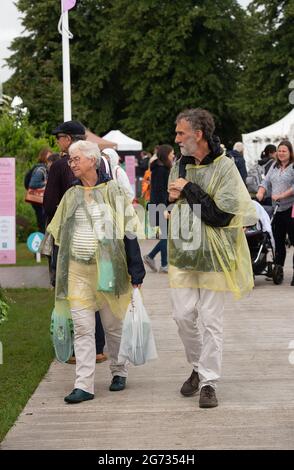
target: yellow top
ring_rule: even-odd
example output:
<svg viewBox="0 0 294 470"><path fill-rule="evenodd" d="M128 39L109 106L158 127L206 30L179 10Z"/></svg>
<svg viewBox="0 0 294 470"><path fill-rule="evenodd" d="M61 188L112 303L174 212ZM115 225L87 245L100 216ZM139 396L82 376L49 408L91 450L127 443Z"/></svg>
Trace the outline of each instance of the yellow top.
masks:
<svg viewBox="0 0 294 470"><path fill-rule="evenodd" d="M186 179L190 182L195 183L211 197L220 210L234 215L229 225L225 227L215 227L205 224L200 217L193 213L185 198L180 198L176 203L171 213L169 232L169 278L171 287L180 288L203 288L218 291L231 291L237 299L253 288L253 277L250 253L244 232L242 227L256 224L257 218L255 207L235 165L224 153L208 165L186 165ZM178 178L179 170L179 162L171 170L169 182L173 181Z"/></svg>
<svg viewBox="0 0 294 470"><path fill-rule="evenodd" d="M75 263L75 271L81 265L81 272L85 270L85 266L96 265L96 276L92 276L91 282L97 277L96 292L96 302L98 310L107 303L115 316L122 319L125 314L131 298L132 289L130 276L128 272L124 242L124 237L127 232L136 236L141 235L141 231L139 221L132 206L122 190L117 185L113 180L93 187L74 186L67 191L61 201L53 219L47 228L48 232L52 234L59 248L56 277L55 313L70 319L70 303L77 301L87 304L88 300L77 282L73 293L68 291L68 277L70 264Z"/></svg>

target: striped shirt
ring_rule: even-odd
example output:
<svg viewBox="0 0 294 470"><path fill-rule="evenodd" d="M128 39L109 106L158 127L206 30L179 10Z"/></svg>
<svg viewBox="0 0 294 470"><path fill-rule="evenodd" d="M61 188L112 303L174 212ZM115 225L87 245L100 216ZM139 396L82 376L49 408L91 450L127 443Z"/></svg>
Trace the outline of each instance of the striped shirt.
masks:
<svg viewBox="0 0 294 470"><path fill-rule="evenodd" d="M294 168L293 164L289 164L284 170L282 167L277 167L277 165L273 165L270 169L265 178L260 186L271 192L272 195L277 195L286 191L292 188L294 192ZM294 203L294 194L279 201L279 205L278 212L284 211L290 208Z"/></svg>
<svg viewBox="0 0 294 470"><path fill-rule="evenodd" d="M88 262L92 260L94 261L99 239L103 238L105 233L104 229L105 221L105 211L101 209L95 201L87 202L87 209L83 207L78 207L75 213L75 218L73 238L72 241L71 254L74 259ZM88 213L86 215L86 209Z"/></svg>

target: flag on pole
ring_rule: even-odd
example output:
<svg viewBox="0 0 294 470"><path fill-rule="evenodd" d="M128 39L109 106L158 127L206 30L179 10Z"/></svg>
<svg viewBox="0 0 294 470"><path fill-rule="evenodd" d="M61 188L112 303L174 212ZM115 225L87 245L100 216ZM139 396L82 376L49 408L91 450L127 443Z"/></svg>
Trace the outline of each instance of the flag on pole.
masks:
<svg viewBox="0 0 294 470"><path fill-rule="evenodd" d="M65 12L71 9L75 6L76 2L76 0L63 0L63 12Z"/></svg>

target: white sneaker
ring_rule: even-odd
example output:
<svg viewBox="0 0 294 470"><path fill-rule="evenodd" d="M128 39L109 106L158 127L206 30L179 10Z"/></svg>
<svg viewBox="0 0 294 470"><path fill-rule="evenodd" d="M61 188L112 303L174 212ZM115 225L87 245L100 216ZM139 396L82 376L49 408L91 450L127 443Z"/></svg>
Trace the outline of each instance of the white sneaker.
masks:
<svg viewBox="0 0 294 470"><path fill-rule="evenodd" d="M159 271L159 273L168 273L168 267L167 265L165 266L160 266Z"/></svg>
<svg viewBox="0 0 294 470"><path fill-rule="evenodd" d="M150 258L148 255L144 255L146 256L143 256L143 261L144 259L145 264L147 264L153 272L157 272L156 264L154 260L155 259Z"/></svg>

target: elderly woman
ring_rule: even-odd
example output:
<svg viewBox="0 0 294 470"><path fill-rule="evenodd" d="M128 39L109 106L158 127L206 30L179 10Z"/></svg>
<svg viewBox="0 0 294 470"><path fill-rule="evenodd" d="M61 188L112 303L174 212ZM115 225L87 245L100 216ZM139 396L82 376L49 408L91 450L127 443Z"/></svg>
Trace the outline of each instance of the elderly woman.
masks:
<svg viewBox="0 0 294 470"><path fill-rule="evenodd" d="M138 227L134 211L125 195L115 182L99 170L101 156L97 144L87 141L78 141L69 148L69 158L68 163L77 179L72 187L65 194L47 230L52 234L59 247L57 270L56 297L53 321L57 325L62 325L61 319L67 320L72 318L74 330L74 344L76 359L76 378L74 389L64 400L68 403L77 403L94 398L94 379L96 354L95 347L95 311L99 309L108 347L112 380L109 391L119 391L125 388L127 373L127 364L117 362L122 330L122 321L131 298L132 288L141 285L145 272L136 235Z"/></svg>

